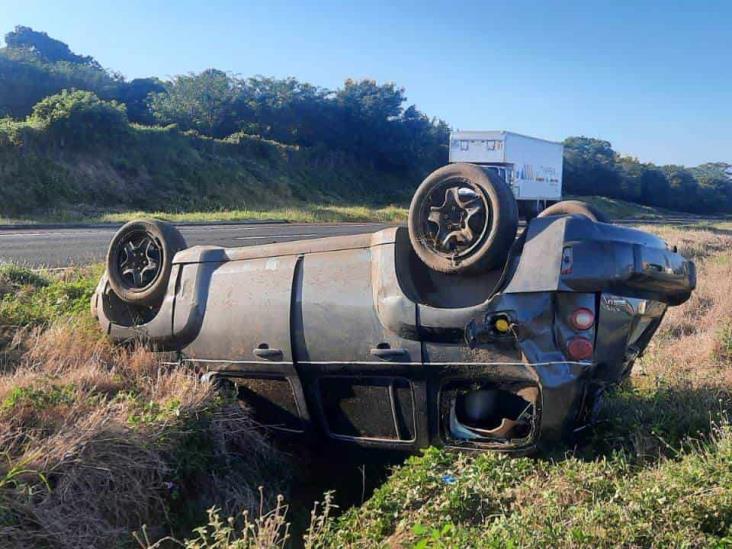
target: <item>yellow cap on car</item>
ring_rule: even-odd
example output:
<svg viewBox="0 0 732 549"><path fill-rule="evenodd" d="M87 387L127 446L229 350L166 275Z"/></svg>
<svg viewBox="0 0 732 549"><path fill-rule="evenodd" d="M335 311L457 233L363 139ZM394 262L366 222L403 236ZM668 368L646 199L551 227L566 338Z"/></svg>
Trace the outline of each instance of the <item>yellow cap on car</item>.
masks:
<svg viewBox="0 0 732 549"><path fill-rule="evenodd" d="M494 325L495 329L499 332L504 333L508 332L510 328L510 325L507 319L503 318L499 318L495 321Z"/></svg>

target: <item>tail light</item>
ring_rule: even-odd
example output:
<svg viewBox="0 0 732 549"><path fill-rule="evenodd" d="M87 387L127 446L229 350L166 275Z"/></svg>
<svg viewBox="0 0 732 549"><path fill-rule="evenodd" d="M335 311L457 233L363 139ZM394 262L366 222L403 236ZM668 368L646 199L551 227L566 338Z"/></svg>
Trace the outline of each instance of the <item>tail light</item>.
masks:
<svg viewBox="0 0 732 549"><path fill-rule="evenodd" d="M592 357L593 351L593 346L591 341L584 337L578 336L569 340L567 344L567 350L570 357L574 360L584 360Z"/></svg>
<svg viewBox="0 0 732 549"><path fill-rule="evenodd" d="M581 331L587 330L593 327L595 318L593 311L587 308L582 307L577 309L570 314L569 321L570 325L576 330Z"/></svg>

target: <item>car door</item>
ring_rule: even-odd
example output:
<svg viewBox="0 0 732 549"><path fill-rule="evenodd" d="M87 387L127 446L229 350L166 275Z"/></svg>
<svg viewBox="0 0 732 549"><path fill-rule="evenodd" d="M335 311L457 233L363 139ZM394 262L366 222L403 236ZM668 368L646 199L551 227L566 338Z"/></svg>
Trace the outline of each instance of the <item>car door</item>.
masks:
<svg viewBox="0 0 732 549"><path fill-rule="evenodd" d="M378 314L374 296L371 248L362 248L310 254L304 256L295 286L296 290L294 315L297 362L303 364L374 365L386 371L394 364L421 364L421 346L419 340L406 338L384 326Z"/></svg>
<svg viewBox="0 0 732 549"><path fill-rule="evenodd" d="M293 336L295 359L308 396L309 406L319 416L322 428L328 437L368 445L410 446L417 440L416 418L419 414L413 379L415 370L421 370L421 343L417 338L411 339L384 326L378 314L374 288L375 275L371 247L306 254L299 265L294 288ZM411 318L417 314L412 304Z"/></svg>
<svg viewBox="0 0 732 549"><path fill-rule="evenodd" d="M211 272L204 315L198 337L186 349L186 353L190 358L239 364L292 364L290 317L293 276L298 257L294 256L263 257L222 263Z"/></svg>

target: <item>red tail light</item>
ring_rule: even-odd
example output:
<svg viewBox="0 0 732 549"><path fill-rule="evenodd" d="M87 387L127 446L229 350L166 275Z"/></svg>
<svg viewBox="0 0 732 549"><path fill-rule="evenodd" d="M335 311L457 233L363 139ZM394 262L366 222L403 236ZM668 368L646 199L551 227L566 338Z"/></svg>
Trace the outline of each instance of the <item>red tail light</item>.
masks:
<svg viewBox="0 0 732 549"><path fill-rule="evenodd" d="M582 307L577 309L571 313L569 320L570 325L576 330L582 331L589 329L594 325L594 313L590 309Z"/></svg>
<svg viewBox="0 0 732 549"><path fill-rule="evenodd" d="M591 340L580 336L570 339L567 345L568 355L575 360L584 360L592 357L593 351L593 346Z"/></svg>

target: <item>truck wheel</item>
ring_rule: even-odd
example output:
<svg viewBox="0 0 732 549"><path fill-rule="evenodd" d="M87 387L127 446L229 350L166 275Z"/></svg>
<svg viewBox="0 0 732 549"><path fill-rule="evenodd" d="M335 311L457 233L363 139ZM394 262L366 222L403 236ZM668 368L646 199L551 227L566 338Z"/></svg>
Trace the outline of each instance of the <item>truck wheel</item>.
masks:
<svg viewBox="0 0 732 549"><path fill-rule="evenodd" d="M114 236L109 247L106 264L108 277L111 288L122 301L133 305L156 306L161 303L166 291L174 257L177 252L186 248L186 243L180 232L171 224L156 220L135 220L124 225Z"/></svg>
<svg viewBox="0 0 732 549"><path fill-rule="evenodd" d="M473 272L501 267L504 263L509 249L515 238L518 224L518 211L516 201L510 188L500 176L471 164L457 163L440 168L428 176L418 188L411 202L408 219L410 241L418 257L430 268L436 271L453 274Z"/></svg>
<svg viewBox="0 0 732 549"><path fill-rule="evenodd" d="M576 200L567 200L556 203L540 212L537 217L541 218L551 216L578 215L582 215L596 222L611 223L610 218L601 210L585 202Z"/></svg>

